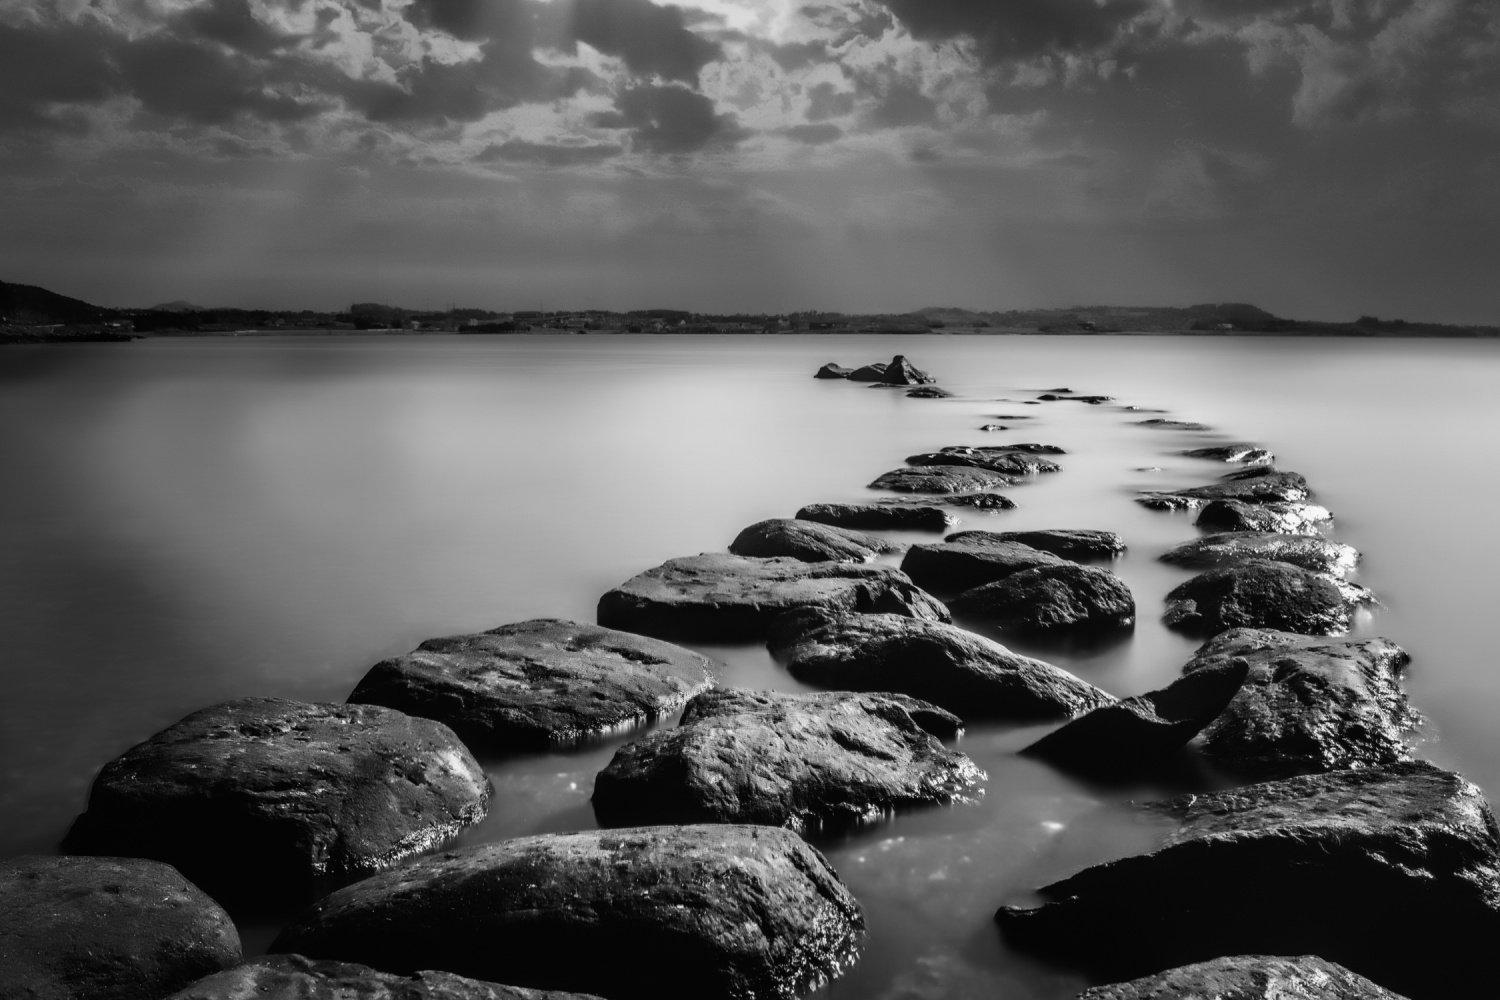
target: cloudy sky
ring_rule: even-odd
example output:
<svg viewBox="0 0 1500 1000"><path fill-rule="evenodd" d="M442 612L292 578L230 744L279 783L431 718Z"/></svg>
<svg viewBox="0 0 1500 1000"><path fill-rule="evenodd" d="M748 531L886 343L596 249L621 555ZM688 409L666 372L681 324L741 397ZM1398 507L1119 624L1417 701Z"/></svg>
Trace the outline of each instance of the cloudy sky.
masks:
<svg viewBox="0 0 1500 1000"><path fill-rule="evenodd" d="M368 299L423 306L902 310L940 303L981 308L1250 300L1287 315L1349 319L1358 314L1500 323L1500 4L1493 0L682 0L674 5L643 0L0 0L0 276L116 306L183 298L204 304L330 307Z"/></svg>

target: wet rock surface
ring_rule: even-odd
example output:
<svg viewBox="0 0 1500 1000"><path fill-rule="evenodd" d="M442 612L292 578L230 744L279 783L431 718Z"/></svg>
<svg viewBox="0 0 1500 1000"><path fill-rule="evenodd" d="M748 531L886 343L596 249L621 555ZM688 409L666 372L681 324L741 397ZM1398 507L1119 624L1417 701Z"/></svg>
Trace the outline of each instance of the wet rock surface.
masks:
<svg viewBox="0 0 1500 1000"><path fill-rule="evenodd" d="M1128 977L1230 954L1320 955L1416 1000L1433 1000L1487 990L1493 974L1488 948L1500 923L1500 853L1495 819L1478 788L1456 775L1422 762L1309 776L1176 800L1155 807L1177 823L1159 849L1089 868L1039 890L1049 902L1034 908L1004 906L996 916L1011 942L1087 966L1097 974Z"/></svg>
<svg viewBox="0 0 1500 1000"><path fill-rule="evenodd" d="M992 532L979 530L968 530L950 534L944 540L949 543L984 544L992 541L1018 543L1077 562L1111 559L1125 552L1127 547L1120 535L1112 531L1089 529L1039 529L1041 530Z"/></svg>
<svg viewBox="0 0 1500 1000"><path fill-rule="evenodd" d="M234 965L241 961L241 943L234 924L221 907L167 864L140 859L24 856L0 860L0 996L17 1000L156 1000L206 975Z"/></svg>
<svg viewBox="0 0 1500 1000"><path fill-rule="evenodd" d="M1359 553L1351 546L1317 536L1258 532L1232 532L1208 535L1170 550L1159 558L1164 562L1195 568L1215 567L1246 559L1264 559L1286 563L1306 569L1330 574L1343 575L1353 571L1359 559Z"/></svg>
<svg viewBox="0 0 1500 1000"><path fill-rule="evenodd" d="M916 545L908 550L901 564L902 570L923 588L942 593L956 593L999 580L1019 571L1040 566L1060 565L1067 561L1055 555L1017 542L987 537L981 533L959 541Z"/></svg>
<svg viewBox="0 0 1500 1000"><path fill-rule="evenodd" d="M1127 586L1114 574L1102 569L1064 562L1020 571L995 582L966 591L950 602L953 611L966 617L982 620L1005 629L1036 632L1095 632L1115 630L1133 626L1135 618L1135 603Z"/></svg>
<svg viewBox="0 0 1500 1000"><path fill-rule="evenodd" d="M898 385L923 385L933 383L937 380L930 375L918 369L907 360L904 355L896 355L885 368L883 381L889 384Z"/></svg>
<svg viewBox="0 0 1500 1000"><path fill-rule="evenodd" d="M1137 502L1152 509L1171 510L1195 509L1215 500L1234 500L1252 504L1277 503L1298 503L1308 500L1310 493L1306 480L1298 473L1276 471L1270 467L1254 466L1229 474L1216 483L1174 491L1150 492L1137 497Z"/></svg>
<svg viewBox="0 0 1500 1000"><path fill-rule="evenodd" d="M956 626L885 615L822 616L773 638L772 651L796 679L825 688L872 692L897 692L928 701L963 718L1046 719L1069 718L1114 701L1107 693L1066 671L1045 662L1014 653L998 643Z"/></svg>
<svg viewBox="0 0 1500 1000"><path fill-rule="evenodd" d="M1176 430L1195 431L1207 431L1211 429L1208 425L1197 422L1166 418L1149 418L1134 422L1139 426ZM1141 409L1134 412L1163 412ZM1126 409L1136 409L1131 406Z"/></svg>
<svg viewBox="0 0 1500 1000"><path fill-rule="evenodd" d="M909 456L905 461L911 466L919 467L942 466L956 466L978 468L1000 473L1009 476L1022 476L1059 471L1061 466L1035 453L999 448L956 446L942 449L938 451Z"/></svg>
<svg viewBox="0 0 1500 1000"><path fill-rule="evenodd" d="M823 857L792 831L765 827L710 825L538 835L444 853L365 880L323 899L280 935L271 950L361 963L402 975L435 968L474 978L536 988L601 993L614 1000L653 1000L662 996L665 976L678 996L792 999L816 988L852 961L864 926L859 905Z"/></svg>
<svg viewBox="0 0 1500 1000"><path fill-rule="evenodd" d="M696 823L752 823L815 832L854 828L905 807L957 801L986 777L967 755L946 749L938 737L954 737L961 729L960 719L930 704L900 695L838 692L809 694L722 690L705 693L690 702L677 729L659 730L621 748L596 779L592 804L602 826Z"/></svg>
<svg viewBox="0 0 1500 1000"><path fill-rule="evenodd" d="M946 463L939 465L904 468L886 472L868 485L873 489L884 489L899 492L937 494L962 494L1015 485L1017 481L1013 477L986 469Z"/></svg>
<svg viewBox="0 0 1500 1000"><path fill-rule="evenodd" d="M804 506L796 514L797 519L851 529L943 531L958 521L956 515L939 507L906 503L883 503L870 504L821 503Z"/></svg>
<svg viewBox="0 0 1500 1000"><path fill-rule="evenodd" d="M747 527L730 543L729 550L734 555L757 557L789 557L809 562L826 561L867 562L880 554L899 551L903 547L884 538L800 519L769 519Z"/></svg>
<svg viewBox="0 0 1500 1000"><path fill-rule="evenodd" d="M379 663L368 672L350 696L350 702L379 705L446 724L471 746L488 750L573 747L649 723L680 708L690 697L712 686L712 661L690 650L655 639L572 621L542 619L506 625L484 633L426 640L411 653Z"/></svg>
<svg viewBox="0 0 1500 1000"><path fill-rule="evenodd" d="M378 706L319 704L250 697L194 712L106 765L93 783L87 809L69 833L64 849L77 853L147 857L167 862L219 897L299 896L328 882L365 875L442 844L485 815L491 790L485 773L451 729L439 723Z"/></svg>
<svg viewBox="0 0 1500 1000"><path fill-rule="evenodd" d="M819 379L847 379L852 374L854 370L831 362L824 365L815 373L814 378Z"/></svg>
<svg viewBox="0 0 1500 1000"><path fill-rule="evenodd" d="M707 554L674 559L633 578L600 598L597 617L601 625L667 638L682 637L724 641L764 639L775 619L791 611L818 609L830 612L881 612L940 621L950 620L946 608L896 569L843 563L808 563L789 558L757 559L731 555Z"/></svg>
<svg viewBox="0 0 1500 1000"><path fill-rule="evenodd" d="M853 370L847 377L850 381L877 383L885 381L885 373L886 367L885 363L874 363Z"/></svg>
<svg viewBox="0 0 1500 1000"><path fill-rule="evenodd" d="M1248 503L1236 500L1214 500L1203 506L1195 523L1201 529L1216 532L1256 532L1294 534L1316 534L1319 525L1332 520L1332 514L1325 508L1311 503Z"/></svg>
<svg viewBox="0 0 1500 1000"><path fill-rule="evenodd" d="M933 497L930 502L951 506L992 511L1016 509L1016 503L1005 495L987 492L965 493Z"/></svg>
<svg viewBox="0 0 1500 1000"><path fill-rule="evenodd" d="M1200 751L1233 771L1263 778L1391 764L1409 759L1412 753L1403 736L1419 721L1401 685L1400 676L1410 658L1402 648L1387 639L1336 640L1261 629L1235 629L1220 634L1201 647L1182 670L1188 677L1238 664L1248 669L1246 680L1222 713L1202 731Z"/></svg>
<svg viewBox="0 0 1500 1000"><path fill-rule="evenodd" d="M1252 444L1238 443L1234 444L1188 449L1181 452L1182 456L1198 458L1227 463L1253 465L1271 465L1275 456L1267 450Z"/></svg>
<svg viewBox="0 0 1500 1000"><path fill-rule="evenodd" d="M1269 628L1311 635L1332 635L1348 632L1356 607L1375 602L1369 590L1338 578L1282 562L1260 559L1248 559L1211 569L1179 585L1167 594L1166 625L1192 634L1209 635L1232 628Z"/></svg>
<svg viewBox="0 0 1500 1000"><path fill-rule="evenodd" d="M1083 992L1076 1000L1402 1000L1406 999L1339 965L1313 955L1290 957L1255 955L1237 955L1177 968L1128 982L1096 987Z"/></svg>
<svg viewBox="0 0 1500 1000"><path fill-rule="evenodd" d="M927 399L954 398L954 393L936 386L924 386L912 389L904 394L909 398Z"/></svg>
<svg viewBox="0 0 1500 1000"><path fill-rule="evenodd" d="M600 1000L592 995L527 989L490 983L437 971L423 971L410 976L386 974L362 964L309 959L298 955L270 955L201 980L166 1000Z"/></svg>

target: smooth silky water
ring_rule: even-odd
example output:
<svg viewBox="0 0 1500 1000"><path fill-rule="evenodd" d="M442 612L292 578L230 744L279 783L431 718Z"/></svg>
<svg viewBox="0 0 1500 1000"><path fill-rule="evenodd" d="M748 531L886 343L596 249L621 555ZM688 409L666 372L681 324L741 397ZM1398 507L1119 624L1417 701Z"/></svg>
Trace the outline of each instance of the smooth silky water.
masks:
<svg viewBox="0 0 1500 1000"><path fill-rule="evenodd" d="M1189 515L1151 512L1130 501L1134 491L1202 483L1232 468L1173 454L1184 447L1243 438L1275 450L1279 467L1304 473L1338 520L1332 534L1364 552L1359 578L1385 602L1356 631L1390 636L1414 654L1408 689L1426 718L1419 753L1500 790L1500 673L1492 654L1495 599L1499 346L1492 342L1265 338L894 336L311 337L190 339L0 350L0 675L0 854L54 850L102 763L193 709L249 694L341 701L371 664L432 638L545 615L589 621L603 591L669 557L723 549L743 526L811 503L876 496L863 485L910 454L949 445L1042 441L1065 447L1064 471L1008 491L1020 509L996 514L960 510L964 528L1108 528L1122 533L1131 550L1113 566L1135 592L1140 620L1124 641L1082 649L1001 639L1124 696L1169 683L1197 644L1161 626L1162 595L1189 573L1156 562L1160 552L1197 534ZM1048 727L980 724L959 742L990 774L979 803L910 812L820 845L863 904L871 927L860 964L818 996L1070 998L1085 980L1007 949L991 919L994 909L1086 864L1152 845L1161 831L1126 802L1215 786L1215 776L1189 768L1140 785L1093 785L1013 754ZM626 736L586 750L486 761L496 789L493 811L463 842L592 827L591 780ZM903 352L959 398L916 401L897 391L810 378L825 360L857 365ZM724 685L801 690L761 647L698 646L723 664ZM1212 434L1148 429L1126 403L1213 425ZM1120 404L1023 403L1055 385L1116 396ZM242 926L250 951L264 949L276 925L261 918Z"/></svg>

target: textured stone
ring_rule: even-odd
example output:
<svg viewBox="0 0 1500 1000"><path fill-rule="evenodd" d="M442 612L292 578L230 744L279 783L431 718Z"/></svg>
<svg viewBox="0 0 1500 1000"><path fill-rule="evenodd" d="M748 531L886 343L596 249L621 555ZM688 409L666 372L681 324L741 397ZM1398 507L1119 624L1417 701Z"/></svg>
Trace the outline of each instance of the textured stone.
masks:
<svg viewBox="0 0 1500 1000"><path fill-rule="evenodd" d="M1133 626L1135 618L1135 604L1129 589L1118 577L1106 570L1064 562L1059 565L1041 566L1012 574L998 581L967 591L952 601L952 610L965 616L982 619L1004 628L1021 631L1105 631Z"/></svg>
<svg viewBox="0 0 1500 1000"><path fill-rule="evenodd" d="M175 994L166 1000L600 1000L593 995L534 990L484 982L443 972L425 971L407 977L387 974L361 964L310 959L296 955L272 955L208 977Z"/></svg>
<svg viewBox="0 0 1500 1000"><path fill-rule="evenodd" d="M1349 630L1355 608L1375 601L1369 590L1328 574L1314 572L1286 563L1262 559L1248 559L1211 569L1179 585L1167 594L1167 611L1163 619L1170 626L1192 634L1211 635L1229 628L1270 628L1310 635L1338 635Z"/></svg>
<svg viewBox="0 0 1500 1000"><path fill-rule="evenodd" d="M809 562L832 561L867 562L884 553L900 551L901 546L879 537L800 519L772 519L755 523L741 531L729 546L729 551L735 555L755 557L790 557Z"/></svg>
<svg viewBox="0 0 1500 1000"><path fill-rule="evenodd" d="M1243 955L1210 960L1123 983L1097 987L1084 991L1076 1000L1405 1000L1401 997L1336 964L1312 955L1293 957Z"/></svg>

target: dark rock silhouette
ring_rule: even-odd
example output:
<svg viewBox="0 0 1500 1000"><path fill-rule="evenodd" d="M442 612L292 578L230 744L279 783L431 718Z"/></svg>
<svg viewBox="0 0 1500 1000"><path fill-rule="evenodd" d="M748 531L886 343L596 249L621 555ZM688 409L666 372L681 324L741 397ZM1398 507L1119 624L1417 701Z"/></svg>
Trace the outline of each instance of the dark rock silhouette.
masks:
<svg viewBox="0 0 1500 1000"><path fill-rule="evenodd" d="M943 464L928 466L903 468L885 473L869 484L870 488L912 493L951 494L978 492L994 488L1015 485L1017 481L1013 477L984 469L955 464Z"/></svg>
<svg viewBox="0 0 1500 1000"><path fill-rule="evenodd" d="M1005 629L1041 632L1067 631L1082 632L1110 631L1133 626L1135 618L1135 604L1129 589L1118 577L1106 570L1065 562L1020 571L995 582L966 591L951 602L952 610L967 617L984 620Z"/></svg>
<svg viewBox="0 0 1500 1000"><path fill-rule="evenodd" d="M830 362L822 366L814 375L814 379L847 379L852 375L854 370Z"/></svg>
<svg viewBox="0 0 1500 1000"><path fill-rule="evenodd" d="M900 551L902 546L879 537L802 519L772 519L759 522L744 529L729 546L729 552L740 556L771 557L784 556L810 562L825 561L867 562L879 554Z"/></svg>
<svg viewBox="0 0 1500 1000"><path fill-rule="evenodd" d="M205 978L166 1000L359 1000L601 1000L593 995L534 990L479 981L443 972L425 971L410 976L385 974L363 964L316 960L297 955L271 955Z"/></svg>
<svg viewBox="0 0 1500 1000"><path fill-rule="evenodd" d="M944 540L951 543L980 544L1013 542L1056 555L1062 558L1079 562L1111 559L1127 551L1123 539L1113 531L1089 529L1039 529L1041 530L995 532L976 530L961 531L948 535Z"/></svg>
<svg viewBox="0 0 1500 1000"><path fill-rule="evenodd" d="M917 454L906 458L907 464L914 467L948 466L972 467L1000 473L1010 476L1025 476L1034 474L1060 471L1060 465L1033 453L994 448L950 447L934 452Z"/></svg>
<svg viewBox="0 0 1500 1000"><path fill-rule="evenodd" d="M1167 611L1163 619L1169 626L1192 634L1211 635L1229 628L1270 628L1310 635L1334 635L1348 631L1355 607L1375 602L1372 594L1365 588L1330 575L1309 570L1286 563L1262 559L1247 559L1209 570L1181 584L1166 595Z"/></svg>
<svg viewBox="0 0 1500 1000"><path fill-rule="evenodd" d="M1019 571L1040 566L1059 565L1067 562L1057 556L1014 541L975 537L961 541L915 545L908 550L901 564L902 571L927 590L944 593L956 593L999 580Z"/></svg>
<svg viewBox="0 0 1500 1000"><path fill-rule="evenodd" d="M882 363L874 363L854 370L847 377L850 381L876 383L885 381L886 364Z"/></svg>
<svg viewBox="0 0 1500 1000"><path fill-rule="evenodd" d="M933 383L937 381L932 376L916 368L902 355L896 355L885 368L883 381L890 384L905 385L921 385Z"/></svg>
<svg viewBox="0 0 1500 1000"><path fill-rule="evenodd" d="M1182 420L1163 418L1151 418L1144 420L1136 421L1136 425L1156 428L1192 431L1209 431L1210 427L1202 423ZM1161 411L1138 410L1135 412L1163 412Z"/></svg>
<svg viewBox="0 0 1500 1000"><path fill-rule="evenodd" d="M1406 1000L1348 969L1313 955L1294 957L1238 955L1185 966L1126 982L1087 989L1076 1000L1269 1000Z"/></svg>
<svg viewBox="0 0 1500 1000"><path fill-rule="evenodd" d="M938 507L909 504L851 504L824 503L805 506L797 512L796 518L843 528L860 529L915 530L943 531L958 521L955 515Z"/></svg>
<svg viewBox="0 0 1500 1000"><path fill-rule="evenodd" d="M930 399L953 398L954 393L936 386L924 386L919 388L915 388L905 393L908 398Z"/></svg>

